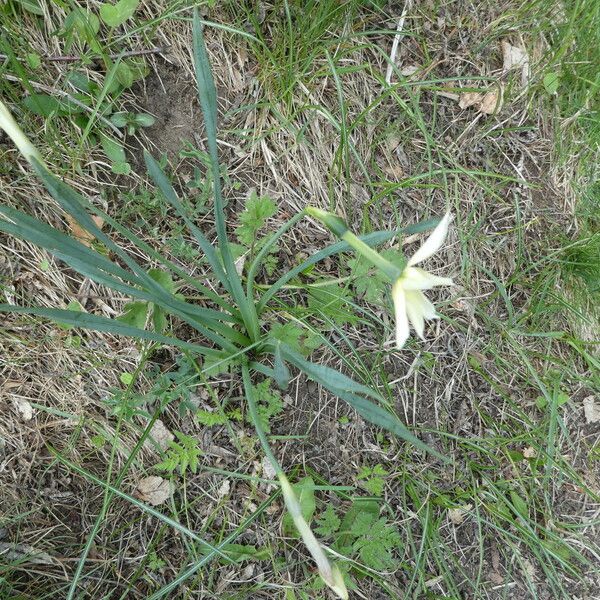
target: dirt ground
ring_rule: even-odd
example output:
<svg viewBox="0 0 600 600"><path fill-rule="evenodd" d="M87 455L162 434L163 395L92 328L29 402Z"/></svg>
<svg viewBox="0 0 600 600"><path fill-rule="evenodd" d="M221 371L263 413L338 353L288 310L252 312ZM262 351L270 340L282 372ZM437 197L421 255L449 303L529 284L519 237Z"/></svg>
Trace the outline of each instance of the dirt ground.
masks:
<svg viewBox="0 0 600 600"><path fill-rule="evenodd" d="M369 181L354 164L348 181L335 179L339 134L327 119L298 110L292 124L256 102L268 96L259 65L244 45L232 48L232 38L220 32L208 34L208 45L215 69L221 113L220 146L231 227L251 187L277 201L277 225L308 203L326 206L333 200L341 208L350 197L357 227L375 192L381 199L374 221L410 223L442 213L449 197L458 216L443 261L460 266L470 259L477 268L463 277L459 266L455 292L438 296L444 318L429 329L422 350L387 354L382 364L400 416L422 433L423 440L454 460L453 468L411 453L402 443L382 439L344 404L313 384L297 376L283 398L291 411L273 422L273 434L294 437L274 442L275 453L286 469L314 473L331 485L352 486L362 465L383 463L392 475L384 493L388 513L419 542L422 534L418 508L406 482L429 471L434 489L452 494L484 483L472 480L473 463L484 459L469 449L469 441L503 436L494 423L539 418L534 402L539 392L506 375L506 356L499 360L490 349L505 344L481 313L501 324L528 307L529 293L518 284L508 289L510 307L496 292L495 279L509 281L523 252L532 260L548 229L570 233L574 198L565 172L553 168L553 125L538 114L513 75L504 74L500 41L482 44L485 27L456 26L469 13L465 5L462 15L443 14L427 25L429 68L439 79L466 75L495 78L504 88L504 103L498 115L459 106L459 93L424 87L418 103L430 137L444 150L431 158L434 167L445 153L461 171L443 186L405 185L407 179L424 171L428 136L416 134L396 100L387 98L352 135L373 180ZM104 400L120 387L119 374L134 370L140 352L133 341L100 334L70 331L11 315L4 321L0 362L0 548L2 560L23 561L10 576L20 598L62 597L105 498L103 487L73 471L57 454L104 480L111 447L96 436L115 433L115 420ZM186 140L204 148L202 123L188 51L189 32L183 25L171 35L169 52L149 60L152 73L129 94L126 106L153 114L157 123L128 140L128 158L139 175L109 184L109 173L81 184L92 195L106 193L109 211L116 219L122 210L136 211L136 200L121 192L131 185L145 188L141 148L167 155L183 191L193 175L192 159L179 156ZM80 598L145 598L175 577L194 551L179 534L164 535L164 525L121 498L114 499L89 555ZM477 519L454 525L446 520L439 524L440 546L460 564L465 578L481 579L478 598L555 598L535 557L524 546L518 555L496 544L493 526L483 532ZM76 297L86 310L115 317L123 309L124 300L53 262L47 270L39 268L47 255L27 244L3 237L0 271L13 302L63 307ZM192 531L233 527L269 496L271 489L230 478L226 497L222 494L223 476L203 471L185 478L184 488L189 507L179 516ZM240 568L220 565L183 585L173 598L284 598L273 588L244 592L257 582L302 581L306 556L292 539L282 542L288 566L273 574L270 563L255 562ZM261 476L263 468L258 449L241 456L225 427L206 428L171 405L160 418L167 429L197 437L207 463L214 468ZM564 417L563 453L588 487L597 492L600 472L587 455L600 434L600 424L586 424L580 406L590 392L579 377L565 384L571 399ZM554 514L573 524L597 521L600 508L566 479L552 487ZM302 221L281 247L278 258L283 268L315 252L330 240L328 233ZM283 505L277 500L237 541L259 547L272 547L272 530L278 530ZM582 580L565 574L563 584L573 600L600 599L600 574L591 566L598 558L582 550L590 562ZM408 567L386 577L393 596L368 577L359 582L358 598L401 598L411 578ZM373 79L354 77L345 82L349 119L374 100ZM138 384L142 395L152 389L154 373L175 369L179 353L167 349L153 358ZM119 486L130 494L160 456L148 445ZM353 325L345 331L366 359L382 345L381 331ZM151 243L166 252L173 223L159 212L146 215L139 228L160 230ZM302 99L339 111L333 78L325 77ZM423 47L416 36L403 39L396 62L403 69L424 64ZM472 598L473 589L464 582L451 591L436 583L435 564L430 565L431 592L414 598ZM140 433L135 427L124 427L114 457L113 474L124 464ZM239 405L241 392L238 379L225 375L213 384L213 391ZM368 48L349 54L347 65L366 63L376 72L386 72L382 57ZM48 200L40 202L23 187L12 190L18 204L39 215L47 212ZM520 337L522 346L536 351L536 367L544 376L551 367L535 339ZM127 587L142 558L153 552L162 562ZM345 365L332 350L320 350L319 359L333 367ZM190 397L201 408L209 405L208 396L194 388ZM210 238L215 233L209 212L198 223ZM252 437L251 427L237 423L236 432L242 442ZM196 275L203 268L174 255L173 259ZM379 306L373 311L390 332L390 316ZM339 276L337 261L325 262L322 272ZM506 464L506 478L523 477L514 465ZM389 53L389 35L373 41ZM588 527L585 533L600 544L598 528ZM517 436L510 449L521 451L524 445ZM334 493L324 495L329 502L344 504ZM372 28L393 26L374 19ZM491 25L502 10L487 14ZM417 246L409 240L404 247L408 253ZM400 558L409 564L411 547ZM500 31L502 40L520 41ZM533 587L525 582L528 564Z"/></svg>

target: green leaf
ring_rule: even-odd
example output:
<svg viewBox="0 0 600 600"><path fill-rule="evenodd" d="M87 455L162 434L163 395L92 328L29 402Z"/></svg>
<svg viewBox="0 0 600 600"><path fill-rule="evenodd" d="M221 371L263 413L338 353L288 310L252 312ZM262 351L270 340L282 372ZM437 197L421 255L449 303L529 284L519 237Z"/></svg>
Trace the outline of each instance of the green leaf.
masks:
<svg viewBox="0 0 600 600"><path fill-rule="evenodd" d="M271 379L266 379L258 384L253 386L255 399L257 404L258 415L263 428L268 434L270 431L270 420L275 416L281 413L283 409L283 402L280 393L276 390L271 390Z"/></svg>
<svg viewBox="0 0 600 600"><path fill-rule="evenodd" d="M359 318L354 311L354 307L350 304L351 300L349 291L335 283L331 283L317 287L310 286L309 290L308 305L312 312L321 314L339 325L349 324L358 322Z"/></svg>
<svg viewBox="0 0 600 600"><path fill-rule="evenodd" d="M222 550L227 556L231 560L236 563L241 563L247 561L251 561L268 560L270 557L270 553L266 548L258 549L255 546L231 543L223 546Z"/></svg>
<svg viewBox="0 0 600 600"><path fill-rule="evenodd" d="M514 509L518 516L520 516L527 519L529 515L529 511L527 503L518 493L511 489L510 494L510 498Z"/></svg>
<svg viewBox="0 0 600 600"><path fill-rule="evenodd" d="M173 473L176 469L183 475L189 468L192 473L196 473L199 462L199 458L202 456L202 452L198 447L198 441L193 437L184 434L176 430L175 435L179 441L170 441L165 460L155 466L157 469L164 470Z"/></svg>
<svg viewBox="0 0 600 600"><path fill-rule="evenodd" d="M282 357L280 344L275 345L274 359L274 379L280 389L284 390L288 387L291 376L289 370Z"/></svg>
<svg viewBox="0 0 600 600"><path fill-rule="evenodd" d="M314 530L318 535L327 538L332 536L340 528L341 522L332 505L328 505L326 509L316 521L318 525Z"/></svg>
<svg viewBox="0 0 600 600"><path fill-rule="evenodd" d="M358 256L347 261L347 265L350 270L350 275L355 292L360 297L362 297L369 302L376 303L381 302L382 297L387 285L387 279L383 273L371 265L365 258Z"/></svg>
<svg viewBox="0 0 600 600"><path fill-rule="evenodd" d="M84 312L84 309L78 301L71 301L67 306L66 310L78 313ZM56 321L57 325L62 329L68 330L72 329L72 325L61 321Z"/></svg>
<svg viewBox="0 0 600 600"><path fill-rule="evenodd" d="M148 310L148 303L137 301L129 303L125 306L125 313L116 318L120 321L128 325L141 329L145 328Z"/></svg>
<svg viewBox="0 0 600 600"><path fill-rule="evenodd" d="M311 520L316 508L316 504L314 494L314 480L309 476L302 478L302 479L292 486L299 502L302 516L308 524ZM283 517L282 526L285 535L298 536L292 517L287 510Z"/></svg>
<svg viewBox="0 0 600 600"><path fill-rule="evenodd" d="M125 152L123 147L120 143L113 139L101 133L100 138L102 147L106 155L111 162L117 163L122 162L126 162L126 157Z"/></svg>
<svg viewBox="0 0 600 600"><path fill-rule="evenodd" d="M162 286L166 290L171 294L175 294L176 290L171 274L167 271L155 268L153 268L148 270L148 274L151 278Z"/></svg>
<svg viewBox="0 0 600 600"><path fill-rule="evenodd" d="M130 18L132 17L139 4L139 0L120 0L114 5L104 3L100 5L100 16L106 25L110 27L117 27L121 25Z"/></svg>
<svg viewBox="0 0 600 600"><path fill-rule="evenodd" d="M154 305L152 312L152 321L155 332L162 333L166 331L168 324L167 318L165 312L161 307Z"/></svg>
<svg viewBox="0 0 600 600"><path fill-rule="evenodd" d="M389 474L387 470L385 470L381 464L378 464L373 467L362 466L357 478L361 482L360 485L374 496L381 496L385 486L385 481L384 477Z"/></svg>
<svg viewBox="0 0 600 600"><path fill-rule="evenodd" d="M195 417L198 422L205 426L210 427L218 425L223 425L227 423L228 419L227 415L222 414L217 412L213 412L201 409L199 409L196 413Z"/></svg>
<svg viewBox="0 0 600 600"><path fill-rule="evenodd" d="M100 141L103 149L107 157L111 162L111 168L114 173L128 175L131 170L131 165L127 162L125 152L123 146L118 142L102 133L100 135Z"/></svg>
<svg viewBox="0 0 600 600"><path fill-rule="evenodd" d="M359 559L365 566L379 571L396 569L397 561L393 555L393 551L402 547L402 540L396 528L388 524L385 518L381 518L374 522L371 522L360 530L360 535L353 544L353 550L358 553Z"/></svg>
<svg viewBox="0 0 600 600"><path fill-rule="evenodd" d="M154 124L156 119L152 115L145 113L139 113L135 115L134 120L137 125L143 127L150 127Z"/></svg>
<svg viewBox="0 0 600 600"><path fill-rule="evenodd" d="M130 68L125 62L121 61L117 66L115 70L115 76L116 80L120 83L123 88L129 88L133 84L135 80L133 71Z"/></svg>
<svg viewBox="0 0 600 600"><path fill-rule="evenodd" d="M131 171L131 165L126 161L124 162L113 162L111 165L111 169L113 173L123 175L129 175Z"/></svg>
<svg viewBox="0 0 600 600"><path fill-rule="evenodd" d="M61 38L65 40L64 49L67 53L70 50L74 42L83 42L87 43L93 52L101 54L103 51L98 40L98 34L100 27L100 21L96 15L80 7L76 7L67 14L62 26L57 35Z"/></svg>
<svg viewBox="0 0 600 600"><path fill-rule="evenodd" d="M39 16L43 16L44 12L39 0L17 0L17 3L20 4L23 9L31 13Z"/></svg>
<svg viewBox="0 0 600 600"><path fill-rule="evenodd" d="M543 79L543 84L546 91L549 95L556 95L558 91L560 82L559 78L559 74L555 72L551 72L546 74Z"/></svg>
<svg viewBox="0 0 600 600"><path fill-rule="evenodd" d="M304 329L294 322L289 322L284 324L276 323L272 326L268 336L272 339L277 340L285 344L303 356L308 356L318 344L315 345L320 339L311 332Z"/></svg>
<svg viewBox="0 0 600 600"><path fill-rule="evenodd" d="M111 115L110 119L111 123L117 127L121 128L126 126L128 122L128 114L130 113L124 112L116 112Z"/></svg>
<svg viewBox="0 0 600 600"><path fill-rule="evenodd" d="M34 52L31 52L26 55L27 62L30 68L34 70L38 69L41 65L41 59L40 55Z"/></svg>
<svg viewBox="0 0 600 600"><path fill-rule="evenodd" d="M28 95L23 101L23 104L28 110L37 115L47 118L56 115L60 116L77 114L81 113L83 109L66 99L58 99L47 94L39 93Z"/></svg>
<svg viewBox="0 0 600 600"><path fill-rule="evenodd" d="M252 246L255 243L258 231L263 227L267 219L275 214L277 206L269 197L265 196L259 197L253 189L246 202L244 210L241 214L239 220L240 224L236 229L236 234L240 243L248 247Z"/></svg>
<svg viewBox="0 0 600 600"><path fill-rule="evenodd" d="M379 503L374 500L357 498L354 502L342 520L339 530L339 536L336 541L335 546L339 551L348 553L353 541L355 537L360 536L365 529L379 517Z"/></svg>
<svg viewBox="0 0 600 600"><path fill-rule="evenodd" d="M124 372L120 374L119 378L122 383L127 386L131 385L134 380L133 374L132 374L128 372Z"/></svg>

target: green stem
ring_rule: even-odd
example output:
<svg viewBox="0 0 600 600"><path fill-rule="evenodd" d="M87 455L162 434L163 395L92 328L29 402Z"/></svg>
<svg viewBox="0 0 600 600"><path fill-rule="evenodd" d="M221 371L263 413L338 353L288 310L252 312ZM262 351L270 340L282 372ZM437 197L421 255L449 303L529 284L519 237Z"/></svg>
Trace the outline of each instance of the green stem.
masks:
<svg viewBox="0 0 600 600"><path fill-rule="evenodd" d="M362 256L380 270L393 282L401 276L402 270L384 258L380 254L351 232L348 229L340 238L345 241L357 251Z"/></svg>
<svg viewBox="0 0 600 600"><path fill-rule="evenodd" d="M254 394L254 390L250 375L249 366L246 364L242 364L242 373L244 388L248 406L249 413L257 434L259 440L265 454L269 460L277 476L283 475L283 470L273 453L268 442L267 437L259 417L258 408Z"/></svg>
<svg viewBox="0 0 600 600"><path fill-rule="evenodd" d="M342 240L349 244L352 248L384 273L392 282L398 279L402 273L402 269L400 269L384 258L376 251L350 231L345 221L338 216L334 214L315 207L307 207L306 213L319 220L333 233Z"/></svg>

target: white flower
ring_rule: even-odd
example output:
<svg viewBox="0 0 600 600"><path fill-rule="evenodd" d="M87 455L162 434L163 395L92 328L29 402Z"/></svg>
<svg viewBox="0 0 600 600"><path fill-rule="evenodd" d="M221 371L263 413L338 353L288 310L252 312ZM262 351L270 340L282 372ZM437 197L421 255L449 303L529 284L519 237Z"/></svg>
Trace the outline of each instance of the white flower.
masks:
<svg viewBox="0 0 600 600"><path fill-rule="evenodd" d="M286 506L303 541L317 565L321 577L326 584L335 592L337 596L343 600L348 600L348 593L341 573L337 565L331 564L302 514L301 506L291 485L283 473L279 473L278 476Z"/></svg>
<svg viewBox="0 0 600 600"><path fill-rule="evenodd" d="M34 158L41 163L42 159L38 151L31 143L22 131L16 122L8 109L0 99L0 129L3 129L12 140L24 157L31 163L33 158Z"/></svg>
<svg viewBox="0 0 600 600"><path fill-rule="evenodd" d="M402 349L410 333L409 322L421 339L424 339L424 319L434 319L439 318L432 303L425 296L423 291L442 285L452 285L452 279L445 277L440 277L414 266L430 257L438 251L445 241L451 217L450 213L447 213L424 243L408 261L406 267L399 278L395 281L392 287L392 296L395 310L396 330L396 345L398 349Z"/></svg>

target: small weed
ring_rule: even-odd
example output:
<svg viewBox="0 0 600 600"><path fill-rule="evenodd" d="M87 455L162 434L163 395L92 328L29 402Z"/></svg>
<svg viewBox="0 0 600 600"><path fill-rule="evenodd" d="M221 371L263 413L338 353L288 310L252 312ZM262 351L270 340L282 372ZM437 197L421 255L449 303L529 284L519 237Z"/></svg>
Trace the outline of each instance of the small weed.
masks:
<svg viewBox="0 0 600 600"><path fill-rule="evenodd" d="M166 458L155 466L156 469L163 470L170 474L178 470L181 475L184 475L188 469L193 473L197 472L199 461L202 455L201 451L198 447L198 443L195 438L184 434L176 430L175 435L178 441L169 441L169 447L166 452Z"/></svg>

